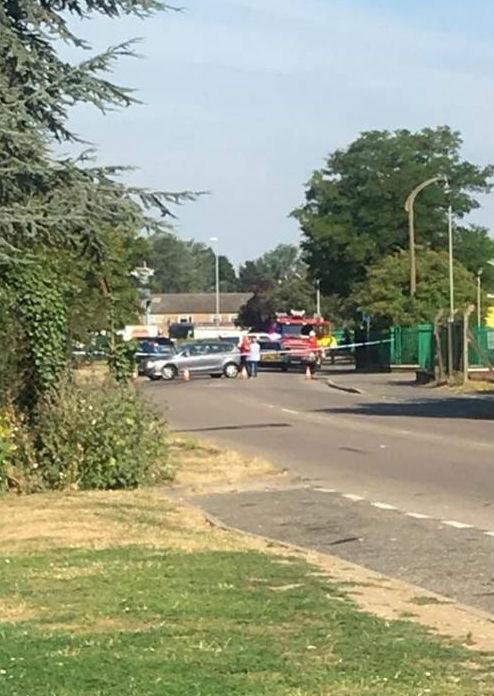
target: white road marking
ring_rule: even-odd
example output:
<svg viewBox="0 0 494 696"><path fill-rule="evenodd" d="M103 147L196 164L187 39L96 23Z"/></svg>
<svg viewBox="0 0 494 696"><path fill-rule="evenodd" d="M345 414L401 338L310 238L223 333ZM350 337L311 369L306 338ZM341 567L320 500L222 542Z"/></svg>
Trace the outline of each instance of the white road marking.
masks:
<svg viewBox="0 0 494 696"><path fill-rule="evenodd" d="M452 520L442 520L441 523L445 525L450 526L457 529L463 529L472 528L472 525L467 524L460 522L459 522Z"/></svg>
<svg viewBox="0 0 494 696"><path fill-rule="evenodd" d="M376 502L375 503L371 503L372 506L382 510L398 510L395 506L384 503Z"/></svg>
<svg viewBox="0 0 494 696"><path fill-rule="evenodd" d="M286 413L297 415L299 413L298 411L285 408L282 408L281 410Z"/></svg>
<svg viewBox="0 0 494 696"><path fill-rule="evenodd" d="M453 520L439 520L441 524L449 526L458 529L473 529L475 526ZM385 511L399 511L397 507L386 503L378 502L370 502L370 505L378 509ZM404 515L411 518L419 520L429 520L434 519L430 516L422 513L408 512L403 512ZM365 501L364 497L354 494L349 493L347 494L341 494L342 497L353 502L358 502ZM320 492L334 494L339 493L336 489L321 487L313 487L313 490ZM482 533L487 536L494 538L494 531L483 531Z"/></svg>
<svg viewBox="0 0 494 696"><path fill-rule="evenodd" d="M271 404L263 402L262 405L272 409L276 408L275 407L275 406Z"/></svg>

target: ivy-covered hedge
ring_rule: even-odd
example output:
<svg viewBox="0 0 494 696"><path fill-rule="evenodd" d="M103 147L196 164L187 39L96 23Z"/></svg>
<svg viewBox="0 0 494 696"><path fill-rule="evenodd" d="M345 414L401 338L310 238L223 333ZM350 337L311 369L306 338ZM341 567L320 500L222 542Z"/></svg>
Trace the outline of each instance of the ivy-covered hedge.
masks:
<svg viewBox="0 0 494 696"><path fill-rule="evenodd" d="M13 411L5 412L0 420L0 482L4 489L15 488L23 493L44 489L113 489L130 488L172 478L172 470L168 461L164 426L134 388L110 381L106 384L78 386L71 384L63 386L55 402L47 402L40 406L35 419L28 424Z"/></svg>

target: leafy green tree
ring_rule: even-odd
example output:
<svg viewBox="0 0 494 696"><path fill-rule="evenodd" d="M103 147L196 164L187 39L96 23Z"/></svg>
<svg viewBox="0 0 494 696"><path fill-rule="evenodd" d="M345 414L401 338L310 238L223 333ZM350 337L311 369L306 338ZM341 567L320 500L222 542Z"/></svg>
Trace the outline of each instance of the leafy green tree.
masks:
<svg viewBox="0 0 494 696"><path fill-rule="evenodd" d="M290 313L291 310L304 311L307 316L313 316L316 309L315 287L304 278L293 277L278 283L273 287L257 291L254 295L241 309L239 315L239 323L243 326L251 326L257 330L267 330L278 313ZM323 311L327 308L322 303Z"/></svg>
<svg viewBox="0 0 494 696"><path fill-rule="evenodd" d="M291 213L299 222L304 236L302 247L312 276L320 279L323 293L348 297L356 284L365 280L369 267L384 256L408 247L408 229L404 203L412 189L425 180L439 174L447 176L451 185L451 202L455 216L460 219L479 205L473 194L491 191L490 179L494 172L493 166L479 167L460 158L461 136L446 126L426 129L414 133L407 130L365 132L345 150L337 150L327 158L325 166L313 174L307 186L305 204ZM430 185L416 198L415 209L416 244L435 249L445 248L447 244L447 213L448 197L442 185Z"/></svg>
<svg viewBox="0 0 494 696"><path fill-rule="evenodd" d="M416 295L412 298L410 294L409 281L409 254L405 251L399 251L389 255L369 267L366 281L354 292L352 299L358 310L369 314L373 325L378 326L402 325L407 326L423 322L433 322L438 311L442 309L447 313L449 305L449 274L448 255L445 251L422 250L417 253L417 265L418 279ZM454 261L455 305L459 311L476 302L476 285L474 277L460 262Z"/></svg>
<svg viewBox="0 0 494 696"><path fill-rule="evenodd" d="M490 237L487 229L480 226L471 226L468 228L461 228L457 229L454 239L454 254L470 272L475 275L482 270L482 281L484 286L490 291L494 290L494 268L489 262L494 260L494 239Z"/></svg>
<svg viewBox="0 0 494 696"><path fill-rule="evenodd" d="M221 292L236 292L239 288L239 284L235 268L229 259L225 255L220 255L219 260L219 265L220 287Z"/></svg>
<svg viewBox="0 0 494 696"><path fill-rule="evenodd" d="M257 292L240 309L237 321L238 325L245 328L249 328L255 331L265 331L269 329L276 317L276 309L272 298L269 293Z"/></svg>
<svg viewBox="0 0 494 696"><path fill-rule="evenodd" d="M205 244L191 240L181 240L174 234L170 232L161 232L151 236L145 258L149 264L155 271L153 282L153 288L156 292L175 293L212 292L215 287L215 255L213 250ZM220 288L222 292L231 292L237 290L237 279L234 267L225 256L220 255L219 262Z"/></svg>
<svg viewBox="0 0 494 696"><path fill-rule="evenodd" d="M307 316L312 316L316 310L316 294L315 287L304 278L293 277L279 283L274 287L268 291L270 297L275 307L277 312L288 313L292 310L305 311Z"/></svg>
<svg viewBox="0 0 494 696"><path fill-rule="evenodd" d="M305 278L307 274L307 269L301 258L300 250L297 246L288 244L281 244L267 252L255 260L251 260L242 265L239 272L239 283L241 291L255 291L272 287L291 278Z"/></svg>

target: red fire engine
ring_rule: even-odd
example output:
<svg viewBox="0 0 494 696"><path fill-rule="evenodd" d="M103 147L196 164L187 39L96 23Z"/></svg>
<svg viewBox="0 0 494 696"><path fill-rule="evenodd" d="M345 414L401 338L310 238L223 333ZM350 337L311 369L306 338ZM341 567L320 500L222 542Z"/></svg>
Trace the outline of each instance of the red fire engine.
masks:
<svg viewBox="0 0 494 696"><path fill-rule="evenodd" d="M281 336L282 349L287 351L287 364L306 364L315 369L321 362L323 354L323 349L329 347L331 340L331 322L318 318L305 317L303 312L293 312L289 314L277 314L274 330Z"/></svg>

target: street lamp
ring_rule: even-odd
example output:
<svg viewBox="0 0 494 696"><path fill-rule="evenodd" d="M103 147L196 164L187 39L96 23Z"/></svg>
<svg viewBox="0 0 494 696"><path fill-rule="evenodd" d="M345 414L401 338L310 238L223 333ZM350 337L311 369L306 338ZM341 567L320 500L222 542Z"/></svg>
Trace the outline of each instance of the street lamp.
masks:
<svg viewBox="0 0 494 696"><path fill-rule="evenodd" d="M438 175L423 182L414 188L406 199L405 206L405 210L408 214L409 226L409 239L410 261L410 294L413 298L416 292L416 267L415 244L414 215L414 203L417 196L420 192L428 186L439 181L447 182L447 178L443 175Z"/></svg>
<svg viewBox="0 0 494 696"><path fill-rule="evenodd" d="M145 320L145 326L149 325L150 309L149 303L150 295L150 290L148 286L148 281L155 275L155 270L147 266L146 262L143 262L142 266L137 267L130 272L130 275L136 279L141 287L140 289L143 300L143 304Z"/></svg>
<svg viewBox="0 0 494 696"><path fill-rule="evenodd" d="M448 180L445 176L445 193L449 196L448 211L448 245L449 267L449 292L450 306L449 321L454 322L454 284L453 261L454 260L453 253L453 218L451 200L451 188Z"/></svg>
<svg viewBox="0 0 494 696"><path fill-rule="evenodd" d="M215 320L215 324L218 326L220 322L220 297L219 274L219 237L211 237L209 241L215 244L214 250L215 256Z"/></svg>
<svg viewBox="0 0 494 696"><path fill-rule="evenodd" d="M453 217L451 199L451 188L447 177L443 177L445 182L445 192L449 199L447 216L448 218L448 256L449 278L449 299L448 336L448 373L451 377L453 370L453 327L455 310L454 305L454 274L453 237Z"/></svg>
<svg viewBox="0 0 494 696"><path fill-rule="evenodd" d="M320 283L320 279L316 279L316 312L317 318L320 318L321 314L321 304Z"/></svg>

